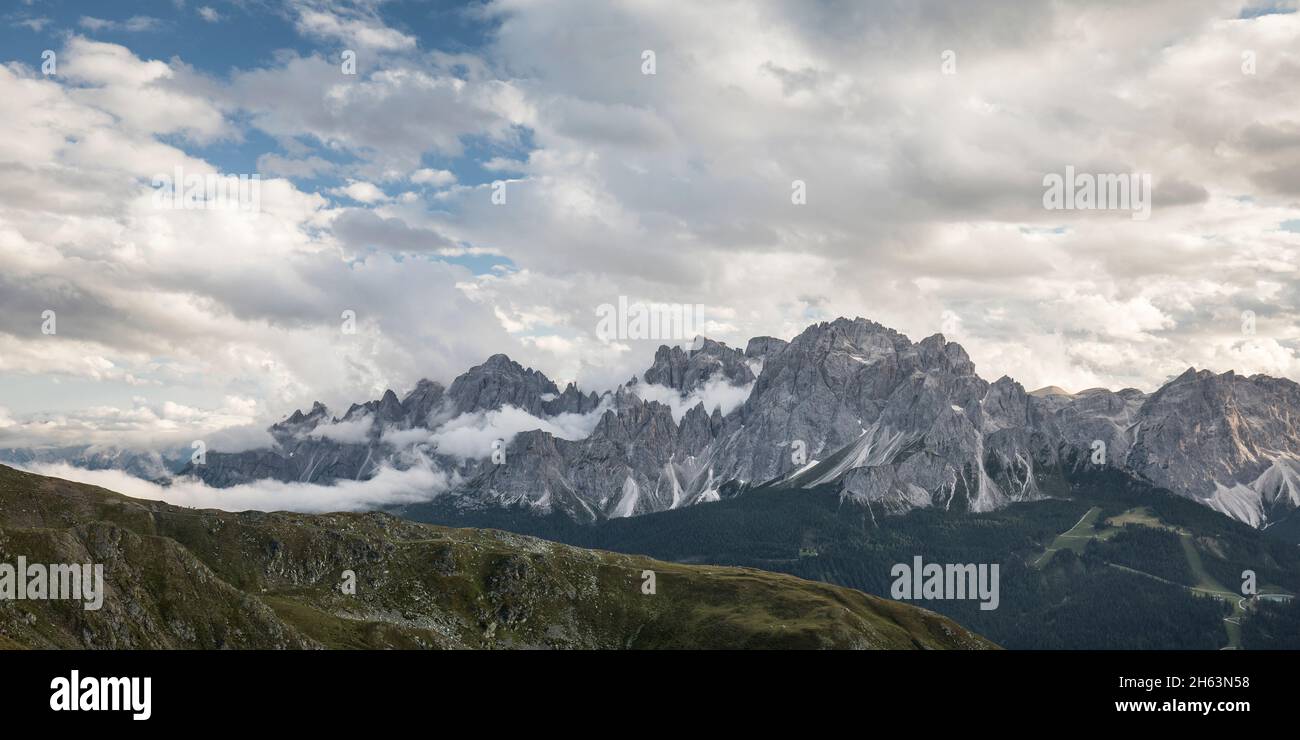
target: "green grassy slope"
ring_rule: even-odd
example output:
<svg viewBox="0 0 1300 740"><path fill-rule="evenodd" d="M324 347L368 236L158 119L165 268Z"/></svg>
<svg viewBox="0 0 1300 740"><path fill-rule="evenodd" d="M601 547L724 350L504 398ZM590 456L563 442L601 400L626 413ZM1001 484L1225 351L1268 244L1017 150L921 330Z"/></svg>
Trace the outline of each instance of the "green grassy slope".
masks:
<svg viewBox="0 0 1300 740"><path fill-rule="evenodd" d="M989 648L992 643L931 612L845 588L759 570L662 562L645 557L582 549L499 531L448 528L411 522L379 513L313 515L195 510L129 498L103 489L29 474L0 466L0 562L84 563L104 563L107 585L103 609L85 612L77 601L0 601L0 648L517 648ZM356 595L341 592L344 570L356 573ZM643 571L655 572L656 594L643 594Z"/></svg>

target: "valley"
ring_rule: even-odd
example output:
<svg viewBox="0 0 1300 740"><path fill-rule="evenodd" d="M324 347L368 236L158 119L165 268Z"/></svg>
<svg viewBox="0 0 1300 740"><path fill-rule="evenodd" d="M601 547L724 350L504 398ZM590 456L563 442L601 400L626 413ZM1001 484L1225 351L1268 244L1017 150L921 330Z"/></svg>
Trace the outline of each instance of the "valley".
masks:
<svg viewBox="0 0 1300 740"><path fill-rule="evenodd" d="M1193 533L1183 528L1167 524L1148 506L1130 508L1115 516L1102 519L1103 508L1095 506L1088 510L1075 526L1055 538L1049 547L1032 562L1035 568L1045 567L1057 551L1067 549L1078 555L1084 554L1090 542L1105 542L1122 533L1126 527L1144 527L1172 532L1177 535L1180 548L1192 577L1191 585L1168 580L1134 567L1112 563L1108 565L1122 571L1180 587L1194 594L1208 596L1221 601L1232 609L1231 614L1223 619L1228 644L1221 649L1241 649L1241 621L1248 616L1248 610L1260 601L1287 602L1294 598L1294 594L1273 586L1266 586L1259 590L1255 600L1225 586L1205 569L1200 548ZM1217 540L1210 539L1209 549L1217 548Z"/></svg>

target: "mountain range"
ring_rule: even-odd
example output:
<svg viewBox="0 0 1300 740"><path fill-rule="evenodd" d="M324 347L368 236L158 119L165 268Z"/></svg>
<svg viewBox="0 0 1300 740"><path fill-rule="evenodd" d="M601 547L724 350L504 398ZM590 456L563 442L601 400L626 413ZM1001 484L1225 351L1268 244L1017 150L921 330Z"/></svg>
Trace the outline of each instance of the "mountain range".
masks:
<svg viewBox="0 0 1300 740"><path fill-rule="evenodd" d="M661 346L642 376L601 394L557 385L545 375L498 353L446 385L424 379L402 398L392 391L335 415L320 402L271 426L272 447L233 453L210 451L202 464L188 464L177 472L221 488L262 479L319 483L370 478L382 469L430 465L448 474L448 490L433 492L460 509L511 507L588 522L681 508L773 485L789 488L835 487L842 499L866 505L875 517L927 507L984 512L1065 492L1064 473L1085 466L1113 469L1209 507L1255 527L1266 527L1300 507L1300 386L1291 380L1189 369L1154 391L1092 389L1071 393L1052 387L1030 392L1009 376L988 383L961 346L937 334L918 341L860 317L812 324L789 342L771 337L753 338L743 350L703 338L690 347Z"/></svg>

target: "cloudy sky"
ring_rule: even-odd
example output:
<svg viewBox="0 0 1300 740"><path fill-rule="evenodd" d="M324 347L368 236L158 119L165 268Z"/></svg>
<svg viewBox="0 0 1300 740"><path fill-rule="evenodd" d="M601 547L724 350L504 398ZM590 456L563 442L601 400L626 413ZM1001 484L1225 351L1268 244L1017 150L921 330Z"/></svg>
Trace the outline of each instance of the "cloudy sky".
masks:
<svg viewBox="0 0 1300 740"><path fill-rule="evenodd" d="M0 446L97 442L152 444L266 424L319 398L333 407L410 389L421 376L444 382L496 352L588 389L606 389L647 367L657 342L600 340L596 310L619 299L703 306L705 333L734 345L763 333L789 339L812 321L866 316L918 339L937 332L964 345L987 380L1007 373L1028 386L1152 388L1188 367L1300 377L1300 19L1292 2L881 2L435 1L161 0L119 3L15 0L0 18ZM1148 173L1155 193L1148 220L1124 211L1046 210L1043 177L1069 167L1084 173ZM159 208L153 183L176 170L260 177L257 211ZM793 182L802 181L807 202L792 203Z"/></svg>

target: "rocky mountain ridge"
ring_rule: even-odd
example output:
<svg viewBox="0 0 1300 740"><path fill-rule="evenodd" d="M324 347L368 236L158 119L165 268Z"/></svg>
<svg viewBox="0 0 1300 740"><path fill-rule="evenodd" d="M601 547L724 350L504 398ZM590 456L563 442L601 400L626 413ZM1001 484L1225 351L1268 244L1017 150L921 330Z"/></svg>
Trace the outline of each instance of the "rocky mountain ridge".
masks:
<svg viewBox="0 0 1300 740"><path fill-rule="evenodd" d="M382 466L432 465L449 472L456 484L448 494L458 506L525 506L541 514L560 512L581 521L641 514L711 501L761 485L834 486L842 496L884 515L930 506L986 511L1063 492L1062 472L1084 464L1115 467L1258 527L1300 506L1300 387L1291 380L1190 370L1149 394L1135 389L1034 392L1005 376L988 383L962 347L937 334L917 342L869 320L844 318L812 325L788 342L770 337L752 339L743 351L712 340L697 341L692 349L663 346L642 376L600 395L569 385L562 391L548 377L498 354L456 378L448 388L427 379L400 400L392 390L335 418L320 403L273 426L274 448L231 454L210 451L205 465L189 465L179 474L196 476L217 487L265 478L319 483L372 477ZM493 414L519 411L536 420L470 452L450 443L453 431L473 422L490 429ZM745 399L723 413L719 390ZM557 433L555 420L568 420L567 433Z"/></svg>

